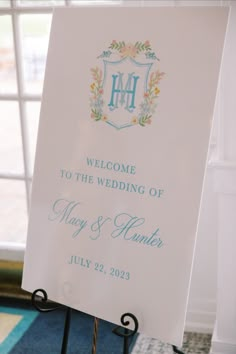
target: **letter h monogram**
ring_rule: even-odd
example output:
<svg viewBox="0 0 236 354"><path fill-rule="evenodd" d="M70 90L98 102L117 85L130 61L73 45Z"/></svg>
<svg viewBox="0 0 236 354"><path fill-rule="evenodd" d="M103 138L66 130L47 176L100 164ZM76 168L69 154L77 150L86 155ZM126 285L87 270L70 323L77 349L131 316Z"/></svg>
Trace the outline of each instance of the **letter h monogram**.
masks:
<svg viewBox="0 0 236 354"><path fill-rule="evenodd" d="M110 103L108 105L111 111L117 108L118 108L119 103L122 107L125 103L125 109L131 112L136 108L135 105L135 98L137 83L139 76L134 76L134 72L128 74L128 78L125 86L124 88L123 81L123 77L124 73L122 73L118 72L117 75L112 74L112 87Z"/></svg>

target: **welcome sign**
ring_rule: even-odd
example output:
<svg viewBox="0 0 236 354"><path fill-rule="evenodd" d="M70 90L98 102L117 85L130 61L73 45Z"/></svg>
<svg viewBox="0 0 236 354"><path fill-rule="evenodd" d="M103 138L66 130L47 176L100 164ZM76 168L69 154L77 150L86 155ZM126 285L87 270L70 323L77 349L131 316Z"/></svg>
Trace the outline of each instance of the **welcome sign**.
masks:
<svg viewBox="0 0 236 354"><path fill-rule="evenodd" d="M121 315L127 312L133 313L138 319L141 332L179 346L182 340L202 187L217 85L228 14L228 8L188 8L80 7L71 9L56 9L53 18L40 121L31 208L22 287L31 292L39 288L45 289L50 299L109 321L119 324Z"/></svg>

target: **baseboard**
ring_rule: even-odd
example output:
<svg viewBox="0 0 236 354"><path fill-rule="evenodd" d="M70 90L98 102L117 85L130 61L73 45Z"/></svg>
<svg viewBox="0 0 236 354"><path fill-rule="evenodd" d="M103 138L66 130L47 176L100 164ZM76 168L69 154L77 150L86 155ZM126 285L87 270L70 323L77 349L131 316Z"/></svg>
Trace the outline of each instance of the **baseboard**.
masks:
<svg viewBox="0 0 236 354"><path fill-rule="evenodd" d="M207 333L212 334L214 329L215 322L216 316L216 301L203 300L201 301L197 301L197 305L189 307L189 309L187 313L185 329L186 332Z"/></svg>
<svg viewBox="0 0 236 354"><path fill-rule="evenodd" d="M236 352L236 343L228 343L221 341L214 336L213 336L212 340L212 344L210 354L235 354Z"/></svg>

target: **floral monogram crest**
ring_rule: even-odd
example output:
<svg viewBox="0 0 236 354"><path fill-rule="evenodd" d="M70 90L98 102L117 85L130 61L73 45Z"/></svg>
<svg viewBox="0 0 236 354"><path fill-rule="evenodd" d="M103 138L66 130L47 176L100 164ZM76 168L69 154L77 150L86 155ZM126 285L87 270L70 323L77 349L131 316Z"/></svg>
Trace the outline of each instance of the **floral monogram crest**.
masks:
<svg viewBox="0 0 236 354"><path fill-rule="evenodd" d="M160 82L164 75L158 68L155 68L160 61L156 54L152 49L149 41L132 43L126 43L122 41L113 40L108 49L102 52L97 58L103 62L103 70L98 66L91 68L92 80L90 87L91 94L90 98L91 118L96 122L101 121L106 122L118 130L124 128L136 125L144 127L152 123L153 116L156 110L158 98L160 94Z"/></svg>

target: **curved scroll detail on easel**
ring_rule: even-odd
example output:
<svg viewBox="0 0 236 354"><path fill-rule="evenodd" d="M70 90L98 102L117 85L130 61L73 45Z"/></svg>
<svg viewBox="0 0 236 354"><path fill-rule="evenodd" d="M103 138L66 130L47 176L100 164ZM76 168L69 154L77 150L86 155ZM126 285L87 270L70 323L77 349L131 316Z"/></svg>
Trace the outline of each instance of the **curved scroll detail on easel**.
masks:
<svg viewBox="0 0 236 354"><path fill-rule="evenodd" d="M53 307L52 307L49 308L44 306L47 305L48 297L47 293L44 289L38 288L40 289L36 289L32 294L31 301L32 301L32 305L40 312L50 312L58 309L59 308L64 307L61 305L56 305ZM39 301L39 298L41 298L41 301ZM41 304L44 304L42 307Z"/></svg>
<svg viewBox="0 0 236 354"><path fill-rule="evenodd" d="M119 326L113 329L113 333L121 337L125 337L127 338L132 337L137 333L139 326L137 318L131 313L126 313L121 316L121 322L122 326ZM131 321L126 319L127 317L132 319L134 323L134 328L133 330L129 330L126 328L122 331L123 326L125 327L129 326Z"/></svg>
<svg viewBox="0 0 236 354"><path fill-rule="evenodd" d="M65 306L61 305L54 305L54 307L45 307L45 303L47 306L48 297L47 292L43 289L39 288L34 291L31 298L32 304L39 312L44 312L42 313L50 312L56 310L60 308L65 308ZM65 318L64 331L61 350L61 354L66 354L67 352L67 347L69 334L71 318L71 314L72 310L70 307L66 307L66 314ZM39 297L41 298L41 302L39 301ZM39 305L44 304L42 307Z"/></svg>
<svg viewBox="0 0 236 354"><path fill-rule="evenodd" d="M113 333L119 336L119 337L123 337L123 354L128 354L129 352L130 339L131 340L132 340L134 335L137 333L139 326L137 318L131 313L126 313L121 316L121 322L122 326L119 326L114 329L113 328ZM125 328L130 325L130 320L126 319L129 318L133 320L134 324L134 329L132 330Z"/></svg>

